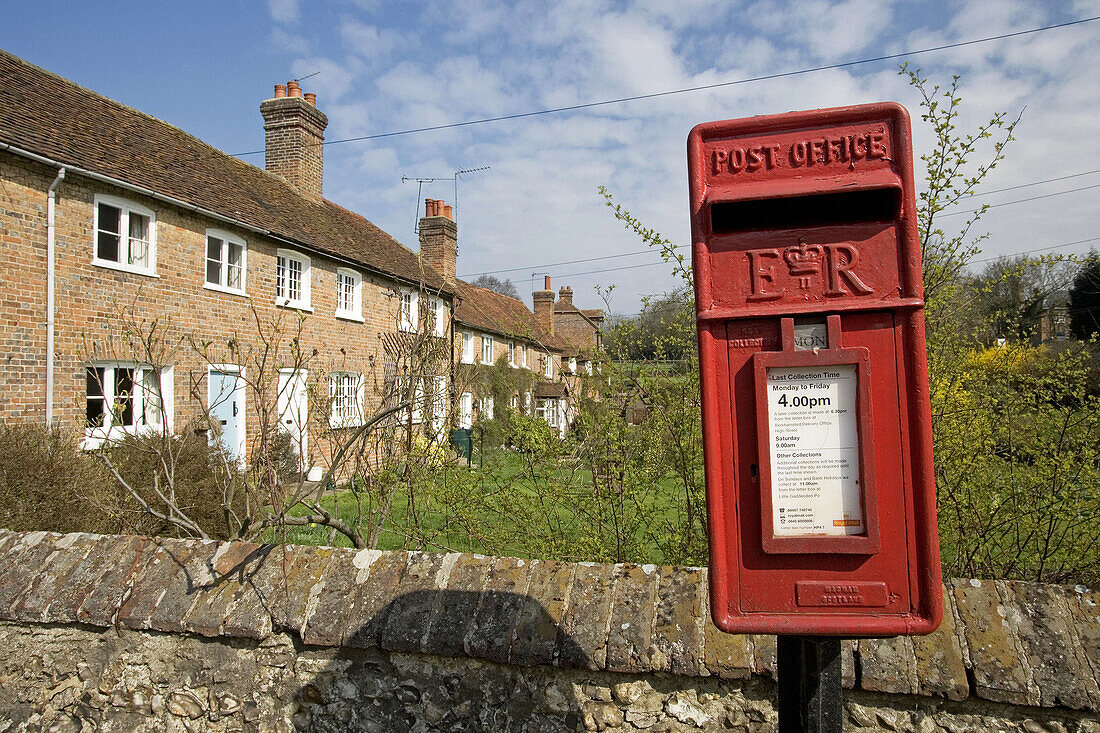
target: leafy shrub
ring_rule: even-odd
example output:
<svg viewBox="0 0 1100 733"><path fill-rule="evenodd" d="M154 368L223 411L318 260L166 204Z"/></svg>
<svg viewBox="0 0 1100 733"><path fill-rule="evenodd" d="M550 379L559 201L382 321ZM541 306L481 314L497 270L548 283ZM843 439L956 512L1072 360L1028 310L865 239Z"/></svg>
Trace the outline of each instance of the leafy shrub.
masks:
<svg viewBox="0 0 1100 733"><path fill-rule="evenodd" d="M210 445L203 435L185 430L174 436L131 436L103 450L122 478L142 500L158 511L166 514L169 501L215 539L228 539L237 535L238 528L236 517L245 517L246 492L234 461L228 459L219 447ZM124 490L118 492L118 509L120 513L134 515L133 530L146 534L175 536L179 528L142 510L141 501Z"/></svg>
<svg viewBox="0 0 1100 733"><path fill-rule="evenodd" d="M79 437L73 433L31 424L0 424L0 526L17 531L34 530L110 533L124 531L126 527L122 516L105 510L104 505L114 504L116 497L114 483L103 467L91 456L79 450Z"/></svg>

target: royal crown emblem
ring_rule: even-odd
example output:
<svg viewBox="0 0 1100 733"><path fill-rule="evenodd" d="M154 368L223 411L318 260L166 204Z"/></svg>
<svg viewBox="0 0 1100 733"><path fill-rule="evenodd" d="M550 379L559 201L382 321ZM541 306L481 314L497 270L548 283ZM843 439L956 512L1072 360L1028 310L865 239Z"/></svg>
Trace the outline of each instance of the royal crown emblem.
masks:
<svg viewBox="0 0 1100 733"><path fill-rule="evenodd" d="M804 241L798 245L785 248L783 257L788 266L791 277L797 277L799 281L799 288L804 289L809 287L810 277L820 272L823 254L823 248L818 245L807 245Z"/></svg>

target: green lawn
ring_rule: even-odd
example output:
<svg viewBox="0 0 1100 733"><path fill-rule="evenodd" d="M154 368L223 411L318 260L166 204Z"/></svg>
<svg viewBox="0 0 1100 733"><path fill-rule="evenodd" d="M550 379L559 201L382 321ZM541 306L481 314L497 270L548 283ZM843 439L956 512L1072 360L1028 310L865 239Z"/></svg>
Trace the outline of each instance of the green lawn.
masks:
<svg viewBox="0 0 1100 733"><path fill-rule="evenodd" d="M567 456L530 467L521 456L506 450L489 451L484 467L472 466L449 464L434 470L410 492L408 486L398 486L393 498L393 509L382 528L378 549L397 550L451 551L575 560L630 560L640 562L665 562L670 560L658 539L667 534L662 528L679 523L684 502L682 485L671 475L644 487L596 493L592 473ZM351 546L347 538L323 526L287 527L278 538L272 531L266 539L291 543ZM324 506L352 525L359 515L354 493L346 487L325 495ZM379 496L363 494L364 506L379 503ZM702 562L703 556L685 559ZM300 507L295 514L306 514Z"/></svg>

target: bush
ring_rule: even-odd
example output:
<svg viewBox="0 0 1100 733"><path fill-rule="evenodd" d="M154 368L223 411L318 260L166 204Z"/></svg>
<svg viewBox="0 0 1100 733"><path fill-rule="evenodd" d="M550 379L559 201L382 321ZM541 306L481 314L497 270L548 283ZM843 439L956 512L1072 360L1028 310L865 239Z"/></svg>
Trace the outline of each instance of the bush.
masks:
<svg viewBox="0 0 1100 733"><path fill-rule="evenodd" d="M104 449L111 462L125 481L146 502L158 511L166 512L166 503L158 491L173 499L176 506L214 539L228 539L238 535L240 518L246 516L247 491L233 461L227 461L220 447L210 445L205 437L186 430L175 436L131 436ZM133 516L132 530L143 534L177 536L180 530L170 523L142 511L141 502L124 490L119 490L117 508L120 514Z"/></svg>
<svg viewBox="0 0 1100 733"><path fill-rule="evenodd" d="M102 465L79 449L79 437L72 433L30 424L4 425L0 426L0 526L17 531L42 530L61 532L77 532L115 533L128 530L122 515L110 513L105 507L116 503L117 495L114 482Z"/></svg>

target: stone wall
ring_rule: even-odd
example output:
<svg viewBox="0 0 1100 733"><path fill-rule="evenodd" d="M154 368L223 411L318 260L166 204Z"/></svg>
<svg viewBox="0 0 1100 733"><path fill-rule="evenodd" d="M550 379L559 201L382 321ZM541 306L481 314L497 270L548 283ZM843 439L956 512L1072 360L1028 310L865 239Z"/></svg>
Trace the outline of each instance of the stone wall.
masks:
<svg viewBox="0 0 1100 733"><path fill-rule="evenodd" d="M294 731L556 731L561 730L774 731L774 637L725 636L710 623L706 607L706 569L649 566L573 564L466 555L368 551L72 534L0 532L0 731ZM945 586L946 623L932 636L844 643L847 730L1100 732L1100 594L1074 588L956 579Z"/></svg>

